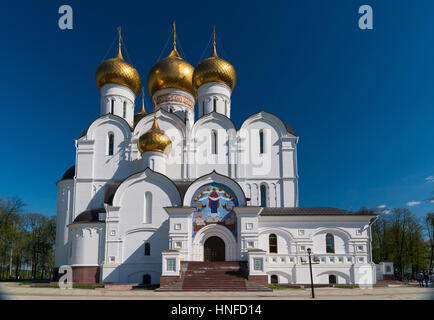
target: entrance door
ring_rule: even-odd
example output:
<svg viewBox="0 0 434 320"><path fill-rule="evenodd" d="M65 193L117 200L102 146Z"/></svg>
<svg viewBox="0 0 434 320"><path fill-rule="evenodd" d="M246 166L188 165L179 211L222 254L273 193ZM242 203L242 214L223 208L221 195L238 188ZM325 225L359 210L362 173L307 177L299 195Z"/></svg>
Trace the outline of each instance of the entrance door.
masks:
<svg viewBox="0 0 434 320"><path fill-rule="evenodd" d="M214 236L209 238L205 241L204 248L204 261L225 261L225 244L224 242L221 238Z"/></svg>

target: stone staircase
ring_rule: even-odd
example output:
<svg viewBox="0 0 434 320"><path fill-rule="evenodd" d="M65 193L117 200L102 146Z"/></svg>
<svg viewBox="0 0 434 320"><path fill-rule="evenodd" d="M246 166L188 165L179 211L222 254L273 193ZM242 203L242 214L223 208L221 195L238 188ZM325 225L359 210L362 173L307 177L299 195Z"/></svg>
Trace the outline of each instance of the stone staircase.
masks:
<svg viewBox="0 0 434 320"><path fill-rule="evenodd" d="M247 280L242 269L242 263L236 261L234 262L182 262L181 270L182 270L181 276L179 280L168 285L160 287L157 291L272 291L269 288L258 283Z"/></svg>

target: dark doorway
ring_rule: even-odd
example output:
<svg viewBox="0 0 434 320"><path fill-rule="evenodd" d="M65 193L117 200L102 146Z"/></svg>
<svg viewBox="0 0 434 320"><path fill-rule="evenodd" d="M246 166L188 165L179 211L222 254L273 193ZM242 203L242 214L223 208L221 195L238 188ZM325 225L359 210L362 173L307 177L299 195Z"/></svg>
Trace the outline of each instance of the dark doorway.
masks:
<svg viewBox="0 0 434 320"><path fill-rule="evenodd" d="M329 275L329 284L336 284L336 276L334 275Z"/></svg>
<svg viewBox="0 0 434 320"><path fill-rule="evenodd" d="M276 275L271 275L270 280L271 280L271 284L278 284L278 276Z"/></svg>
<svg viewBox="0 0 434 320"><path fill-rule="evenodd" d="M204 261L225 261L225 244L224 242L221 238L214 236L209 238L205 241L204 248Z"/></svg>
<svg viewBox="0 0 434 320"><path fill-rule="evenodd" d="M144 276L143 274L142 283L142 284L146 285L150 285L151 283L151 276L149 274L145 274Z"/></svg>

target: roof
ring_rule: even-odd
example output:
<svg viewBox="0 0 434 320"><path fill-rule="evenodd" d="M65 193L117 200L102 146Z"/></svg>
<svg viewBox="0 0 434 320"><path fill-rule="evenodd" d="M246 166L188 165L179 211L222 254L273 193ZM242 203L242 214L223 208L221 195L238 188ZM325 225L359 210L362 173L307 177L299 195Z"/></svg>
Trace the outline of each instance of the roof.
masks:
<svg viewBox="0 0 434 320"><path fill-rule="evenodd" d="M118 188L122 181L112 184L108 185L105 194L104 199L104 203L111 205L113 204L113 199L116 192ZM173 181L179 193L180 193L181 199L183 199L187 190L193 181Z"/></svg>
<svg viewBox="0 0 434 320"><path fill-rule="evenodd" d="M104 208L98 208L94 209L89 209L82 212L74 219L73 224L84 223L88 223L103 222L99 220L99 213L101 213L106 212Z"/></svg>
<svg viewBox="0 0 434 320"><path fill-rule="evenodd" d="M294 128L292 125L285 125L287 132L295 136L296 136Z"/></svg>
<svg viewBox="0 0 434 320"><path fill-rule="evenodd" d="M188 190L189 186L191 185L193 181L173 181L180 194L181 198L181 200L183 200L187 190Z"/></svg>
<svg viewBox="0 0 434 320"><path fill-rule="evenodd" d="M308 216L306 215L321 216L370 216L373 214L357 213L337 208L321 207L291 207L275 208L265 207L262 211L260 215L263 216Z"/></svg>
<svg viewBox="0 0 434 320"><path fill-rule="evenodd" d="M104 196L104 203L111 205L113 204L113 199L116 192L118 188L121 183L121 181L116 183L108 185Z"/></svg>
<svg viewBox="0 0 434 320"><path fill-rule="evenodd" d="M72 179L74 179L75 174L75 170L76 166L74 165L72 166L68 169L67 169L63 175L61 180Z"/></svg>

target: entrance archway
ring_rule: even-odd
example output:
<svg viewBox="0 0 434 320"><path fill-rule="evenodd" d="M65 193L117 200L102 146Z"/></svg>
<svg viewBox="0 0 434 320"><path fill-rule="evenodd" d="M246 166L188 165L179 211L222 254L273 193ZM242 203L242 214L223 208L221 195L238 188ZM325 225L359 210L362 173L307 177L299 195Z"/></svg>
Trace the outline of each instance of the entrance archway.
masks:
<svg viewBox="0 0 434 320"><path fill-rule="evenodd" d="M219 237L215 236L212 236L207 239L204 244L204 261L225 261L225 244L223 240Z"/></svg>

